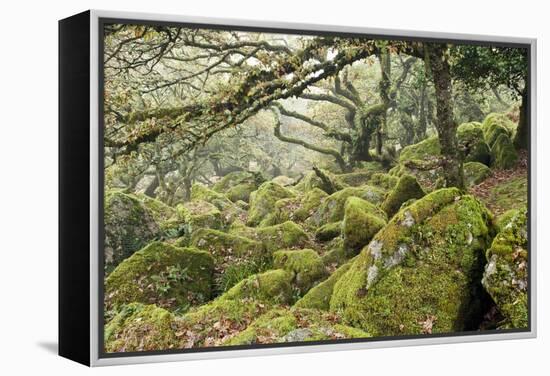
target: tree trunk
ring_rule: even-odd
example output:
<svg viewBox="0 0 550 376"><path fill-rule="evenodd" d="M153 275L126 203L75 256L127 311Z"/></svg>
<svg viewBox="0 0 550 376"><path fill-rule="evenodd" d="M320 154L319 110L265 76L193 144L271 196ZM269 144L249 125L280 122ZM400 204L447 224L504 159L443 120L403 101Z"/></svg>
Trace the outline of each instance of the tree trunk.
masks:
<svg viewBox="0 0 550 376"><path fill-rule="evenodd" d="M529 140L528 123L528 92L527 87L523 91L521 98L522 99L521 104L519 110L519 121L514 140L514 144L517 149L527 149Z"/></svg>
<svg viewBox="0 0 550 376"><path fill-rule="evenodd" d="M361 161L372 161L372 157L369 152L370 145L370 141L372 133L366 118L358 115L357 116L359 120L356 123L356 127L355 131L357 132L356 137L354 137L352 141L352 145L351 160L353 163Z"/></svg>
<svg viewBox="0 0 550 376"><path fill-rule="evenodd" d="M442 159L441 163L446 186L464 189L464 183L462 159L458 148L458 144L456 135L457 125L453 118L452 93L452 87L450 69L446 54L448 47L444 44L435 44L430 43L427 47L429 64L434 83L436 98L436 111L437 115L436 128L438 132L438 137L441 149Z"/></svg>

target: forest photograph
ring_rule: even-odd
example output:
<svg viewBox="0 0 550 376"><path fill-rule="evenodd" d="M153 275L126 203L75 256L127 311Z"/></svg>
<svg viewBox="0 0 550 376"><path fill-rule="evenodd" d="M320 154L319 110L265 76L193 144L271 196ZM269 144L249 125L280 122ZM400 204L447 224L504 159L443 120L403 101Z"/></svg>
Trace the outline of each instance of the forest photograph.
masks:
<svg viewBox="0 0 550 376"><path fill-rule="evenodd" d="M448 334L476 334L530 329L529 298L529 48L523 45L398 38L197 25L122 24L104 23L103 28L102 149L103 153L102 332L104 353L246 347L290 343L331 343L392 337L414 338Z"/></svg>

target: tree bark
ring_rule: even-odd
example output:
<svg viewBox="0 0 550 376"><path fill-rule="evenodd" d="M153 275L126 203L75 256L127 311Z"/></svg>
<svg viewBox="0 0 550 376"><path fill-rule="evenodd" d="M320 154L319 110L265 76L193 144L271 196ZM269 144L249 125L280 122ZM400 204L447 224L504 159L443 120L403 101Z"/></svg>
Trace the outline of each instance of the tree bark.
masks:
<svg viewBox="0 0 550 376"><path fill-rule="evenodd" d="M452 86L449 63L446 54L449 48L444 44L430 44L426 46L427 48L427 56L434 84L436 96L436 112L437 116L436 127L441 150L442 159L441 164L443 168L443 175L446 187L457 187L464 190L464 181L462 157L458 148L458 144L456 135L457 125L453 118L452 91Z"/></svg>
<svg viewBox="0 0 550 376"><path fill-rule="evenodd" d="M517 149L527 149L529 140L528 139L529 132L528 131L528 92L527 87L523 90L521 97L522 101L519 110L519 121L514 140L514 144Z"/></svg>

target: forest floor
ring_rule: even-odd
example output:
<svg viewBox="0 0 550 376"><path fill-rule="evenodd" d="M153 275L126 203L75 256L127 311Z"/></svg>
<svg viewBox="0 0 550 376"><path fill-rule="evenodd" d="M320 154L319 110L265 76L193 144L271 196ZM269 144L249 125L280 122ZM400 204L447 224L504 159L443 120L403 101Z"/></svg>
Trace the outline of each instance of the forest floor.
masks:
<svg viewBox="0 0 550 376"><path fill-rule="evenodd" d="M528 156L526 150L519 153L518 162L514 168L506 170L493 170L491 176L479 184L469 188L469 192L483 201L488 208L497 216L498 216L511 209L517 209L527 205L528 189L528 181L527 177L528 169Z"/></svg>

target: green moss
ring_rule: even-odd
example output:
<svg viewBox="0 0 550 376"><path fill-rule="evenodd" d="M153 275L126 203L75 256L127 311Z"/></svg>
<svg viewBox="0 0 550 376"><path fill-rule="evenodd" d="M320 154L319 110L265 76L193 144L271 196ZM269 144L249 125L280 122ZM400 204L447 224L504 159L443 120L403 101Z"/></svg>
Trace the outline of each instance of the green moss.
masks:
<svg viewBox="0 0 550 376"><path fill-rule="evenodd" d="M256 183L243 183L236 185L227 190L226 195L232 202L236 202L240 200L246 202L248 202L250 198L250 194L257 189Z"/></svg>
<svg viewBox="0 0 550 376"><path fill-rule="evenodd" d="M323 185L322 181L321 180L316 174L313 170L304 176L294 187L296 191L303 192L307 192L315 188L319 188L320 190Z"/></svg>
<svg viewBox="0 0 550 376"><path fill-rule="evenodd" d="M105 198L104 220L105 240L105 268L106 272L110 272L123 260L128 257L148 243L161 235L161 230L158 224L155 220L155 215L139 200L134 196L126 194L116 190L106 191Z"/></svg>
<svg viewBox="0 0 550 376"><path fill-rule="evenodd" d="M457 129L457 136L459 148L464 153L464 162L477 162L482 163L488 166L490 163L490 147L485 143L482 128L480 123L463 123Z"/></svg>
<svg viewBox="0 0 550 376"><path fill-rule="evenodd" d="M343 219L346 200L350 197L358 197L377 205L383 200L383 191L378 188L370 186L364 186L360 187L349 187L334 193L325 199L314 214L308 220L317 227L327 223L336 222Z"/></svg>
<svg viewBox="0 0 550 376"><path fill-rule="evenodd" d="M382 209L387 213L388 217L392 217L400 208L403 203L411 199L417 199L423 197L425 194L422 188L418 183L415 177L411 175L402 175L400 178L396 186L387 196L381 206Z"/></svg>
<svg viewBox="0 0 550 376"><path fill-rule="evenodd" d="M191 192L191 200L201 202L201 201L210 203L220 210L224 210L232 206L232 202L224 195L215 191L210 189L204 185L196 183L192 185Z"/></svg>
<svg viewBox="0 0 550 376"><path fill-rule="evenodd" d="M490 188L489 194L481 198L490 209L496 214L501 214L507 210L512 209L520 209L527 206L528 190L528 183L526 175L515 176L506 181L502 181Z"/></svg>
<svg viewBox="0 0 550 376"><path fill-rule="evenodd" d="M508 169L514 167L518 159L518 155L515 149L511 139L508 135L504 134L500 134L494 143L491 150L491 160L493 168L504 169Z"/></svg>
<svg viewBox="0 0 550 376"><path fill-rule="evenodd" d="M244 279L221 296L222 299L239 300L246 299L250 299L271 304L291 304L294 298L294 292L291 284L294 278L293 273L280 269L270 270L260 274L256 274Z"/></svg>
<svg viewBox="0 0 550 376"><path fill-rule="evenodd" d="M217 192L222 193L227 193L235 187L242 184L251 185L257 188L261 184L266 180L260 173L255 173L244 171L236 171L230 173L226 175L221 179L213 185L212 189Z"/></svg>
<svg viewBox="0 0 550 376"><path fill-rule="evenodd" d="M482 283L488 293L489 293L506 320L502 327L511 328L527 328L529 319L528 298L528 245L527 212L523 208L514 215L496 236L486 254L488 262L483 275Z"/></svg>
<svg viewBox="0 0 550 376"><path fill-rule="evenodd" d="M381 188L385 190L392 190L398 182L398 178L389 174L390 173L376 173L371 176L371 177L368 183L370 185L375 186Z"/></svg>
<svg viewBox="0 0 550 376"><path fill-rule="evenodd" d="M408 161L414 160L418 160L422 161L434 156L438 156L440 153L440 147L439 142L437 136L432 136L416 144L410 145L403 148L400 154L399 161L402 163Z"/></svg>
<svg viewBox="0 0 550 376"><path fill-rule="evenodd" d="M277 225L264 227L254 228L243 226L234 226L229 232L239 235L260 241L268 251L273 252L279 249L288 248L300 248L304 246L308 243L308 236L299 225L291 221L288 221Z"/></svg>
<svg viewBox="0 0 550 376"><path fill-rule="evenodd" d="M391 335L454 332L476 327L476 319L482 316L480 302L482 294L479 284L483 262L483 252L491 237L491 215L480 202L471 196L461 196L459 189L449 188L436 191L418 200L398 213L385 228L380 231L335 284L330 304L330 310L343 316L345 324L360 328L374 335Z"/></svg>
<svg viewBox="0 0 550 376"><path fill-rule="evenodd" d="M464 177L465 183L467 187L470 187L479 184L485 180L486 178L490 176L491 172L490 168L485 165L485 164L477 162L468 162L463 164Z"/></svg>
<svg viewBox="0 0 550 376"><path fill-rule="evenodd" d="M216 265L215 281L216 291L226 291L242 279L266 269L270 263L270 257L262 243L257 241L240 236L210 229L199 229L193 233L190 244L194 247L207 251L214 257Z"/></svg>
<svg viewBox="0 0 550 376"><path fill-rule="evenodd" d="M510 223L511 223L513 218L519 213L519 209L510 209L505 212L496 218L495 224L497 229L497 233L503 231L506 226Z"/></svg>
<svg viewBox="0 0 550 376"><path fill-rule="evenodd" d="M176 208L178 219L184 223L187 227L186 232L191 233L199 228L212 228L217 229L222 227L222 215L216 206L206 201L196 200L177 205Z"/></svg>
<svg viewBox="0 0 550 376"><path fill-rule="evenodd" d="M335 272L332 273L330 277L312 288L300 299L295 303L294 307L305 308L310 308L329 311L330 302L335 284L347 271L351 266L351 261L339 267Z"/></svg>
<svg viewBox="0 0 550 376"><path fill-rule="evenodd" d="M256 320L244 331L224 342L225 346L276 343L288 342L291 343L311 341L330 340L334 340L350 338L366 338L371 336L364 331L343 325L328 313L312 309L292 308L278 308L267 312Z"/></svg>
<svg viewBox="0 0 550 376"><path fill-rule="evenodd" d="M512 138L515 130L516 126L505 114L499 113L490 113L485 119L481 127L483 131L484 139L492 150L494 144L500 135L504 134Z"/></svg>
<svg viewBox="0 0 550 376"><path fill-rule="evenodd" d="M141 202L149 211L157 223L161 223L173 217L176 213L175 209L156 199L150 197L144 194L135 193L127 195Z"/></svg>
<svg viewBox="0 0 550 376"><path fill-rule="evenodd" d="M337 221L339 222L328 223L320 227L316 230L315 235L316 239L323 242L331 240L341 235L342 229L342 221Z"/></svg>
<svg viewBox="0 0 550 376"><path fill-rule="evenodd" d="M319 256L314 250L308 249L304 249L302 250L279 250L273 254L273 261L274 267L282 269L292 273L293 277L293 283L299 290L303 294L327 275L327 272L321 258Z"/></svg>
<svg viewBox="0 0 550 376"><path fill-rule="evenodd" d="M247 222L248 226L267 225L272 221L269 217L275 209L275 204L279 199L294 197L294 193L287 189L279 185L272 182L265 182L255 191L251 193L250 200L250 208Z"/></svg>
<svg viewBox="0 0 550 376"><path fill-rule="evenodd" d="M214 260L208 253L191 248L178 248L161 242L153 242L122 262L117 267L105 280L105 303L106 309L112 309L132 302L151 303L174 310L185 311L189 306L203 303L209 299L211 295L212 278L214 267Z"/></svg>
<svg viewBox="0 0 550 376"><path fill-rule="evenodd" d="M363 171L365 170L362 170L349 173L336 175L336 178L343 184L348 186L357 187L367 184L370 178L375 172L370 170Z"/></svg>
<svg viewBox="0 0 550 376"><path fill-rule="evenodd" d="M327 267L331 268L335 268L345 263L349 260L349 255L344 247L343 242L343 238L339 237L330 241L328 245L328 250L322 256L323 262Z"/></svg>
<svg viewBox="0 0 550 376"><path fill-rule="evenodd" d="M385 213L369 202L356 197L349 197L346 202L345 209L344 219L342 223L342 230L344 241L344 246L347 252L351 254L356 254L356 252L369 242L376 233L386 225L386 218Z"/></svg>
<svg viewBox="0 0 550 376"><path fill-rule="evenodd" d="M146 305L134 303L122 308L118 314L108 323L105 326L105 351L109 353L114 352L123 352L146 351L164 350L176 348L181 348L183 344L177 335L178 331L177 328L178 322L177 318L167 311L154 305Z"/></svg>

